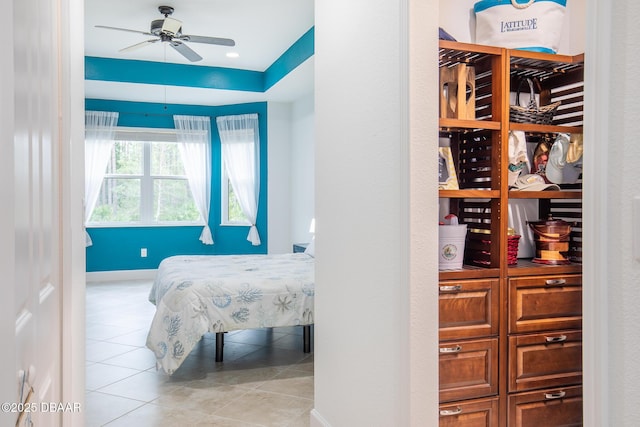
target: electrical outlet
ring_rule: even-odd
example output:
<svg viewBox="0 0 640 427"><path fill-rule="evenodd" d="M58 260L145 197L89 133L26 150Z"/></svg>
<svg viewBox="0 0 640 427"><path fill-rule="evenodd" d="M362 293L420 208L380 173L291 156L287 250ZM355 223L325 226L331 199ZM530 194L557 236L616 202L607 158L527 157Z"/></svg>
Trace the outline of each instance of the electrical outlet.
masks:
<svg viewBox="0 0 640 427"><path fill-rule="evenodd" d="M141 248L140 252L140 256L144 258L145 257L147 257L147 248Z"/></svg>

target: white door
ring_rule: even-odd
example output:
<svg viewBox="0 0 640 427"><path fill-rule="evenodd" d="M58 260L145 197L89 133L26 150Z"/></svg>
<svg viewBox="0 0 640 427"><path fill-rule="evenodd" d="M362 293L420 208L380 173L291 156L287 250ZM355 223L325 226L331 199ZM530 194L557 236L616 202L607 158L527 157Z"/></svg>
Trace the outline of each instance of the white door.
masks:
<svg viewBox="0 0 640 427"><path fill-rule="evenodd" d="M4 11L9 17L13 14L13 40L5 41L5 57L12 56L11 65L3 65L3 96L3 150L0 165L6 171L5 192L1 201L3 210L1 232L8 242L2 246L3 253L12 249L13 265L2 264L9 280L3 286L13 298L5 298L5 294L0 294L0 308L7 314L3 315L3 332L9 332L4 351L14 353L8 357L14 362L2 368L8 380L0 385L2 398L15 406L2 406L2 425L12 425L20 417L21 403L28 399L27 412L23 414L18 425L61 426L62 414L57 406L50 406L52 402L61 402L61 318L60 195L60 141L58 124L59 110L59 40L57 26L58 13L57 2L43 0L7 1L13 9ZM7 328L5 323L8 319L11 327Z"/></svg>

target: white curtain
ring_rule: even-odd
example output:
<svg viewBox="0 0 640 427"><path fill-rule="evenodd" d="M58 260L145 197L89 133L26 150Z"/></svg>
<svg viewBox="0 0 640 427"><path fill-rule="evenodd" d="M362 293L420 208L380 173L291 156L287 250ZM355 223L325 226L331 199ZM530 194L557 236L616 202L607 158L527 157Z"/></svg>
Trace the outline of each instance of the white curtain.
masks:
<svg viewBox="0 0 640 427"><path fill-rule="evenodd" d="M256 226L257 211L259 192L259 141L258 114L247 114L245 115L225 116L217 118L217 125L221 139L222 153L228 177L243 212L251 224L247 240L255 246L262 244Z"/></svg>
<svg viewBox="0 0 640 427"><path fill-rule="evenodd" d="M114 137L118 119L118 112L85 111L85 196L84 217L85 227L91 216L95 208L107 167L114 142ZM85 228L85 233L86 246L92 246L92 241Z"/></svg>
<svg viewBox="0 0 640 427"><path fill-rule="evenodd" d="M210 209L211 189L211 127L209 117L176 115L174 120L179 146L190 188L196 205L205 223L199 239L204 245L214 245L212 234L208 222Z"/></svg>

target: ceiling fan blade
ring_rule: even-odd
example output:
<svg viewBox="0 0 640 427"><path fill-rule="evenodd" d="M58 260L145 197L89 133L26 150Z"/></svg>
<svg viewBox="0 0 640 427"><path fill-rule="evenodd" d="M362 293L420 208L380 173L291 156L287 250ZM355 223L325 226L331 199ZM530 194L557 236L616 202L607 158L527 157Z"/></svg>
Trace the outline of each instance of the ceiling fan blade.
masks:
<svg viewBox="0 0 640 427"><path fill-rule="evenodd" d="M160 39L150 39L124 48L119 50L119 52L127 52L135 50L147 45L153 43L160 41Z"/></svg>
<svg viewBox="0 0 640 427"><path fill-rule="evenodd" d="M235 41L231 39L223 38L202 36L192 35L183 35L179 37L181 40L186 41L198 43L202 43L218 45L229 46L235 46Z"/></svg>
<svg viewBox="0 0 640 427"><path fill-rule="evenodd" d="M194 51L186 45L180 41L176 40L172 40L169 44L177 51L181 54L187 59L192 62L194 62L202 60L202 57L200 56Z"/></svg>
<svg viewBox="0 0 640 427"><path fill-rule="evenodd" d="M122 28L107 26L99 25L94 26L97 28L100 28L116 30L130 32L140 34L151 36L153 36L153 34L148 32L133 30Z"/></svg>

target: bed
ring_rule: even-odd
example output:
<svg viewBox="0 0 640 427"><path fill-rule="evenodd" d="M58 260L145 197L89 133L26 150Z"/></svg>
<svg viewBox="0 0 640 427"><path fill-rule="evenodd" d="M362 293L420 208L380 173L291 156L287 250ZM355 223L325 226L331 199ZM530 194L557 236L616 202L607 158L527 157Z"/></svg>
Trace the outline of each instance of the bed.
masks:
<svg viewBox="0 0 640 427"><path fill-rule="evenodd" d="M302 326L304 330L303 339L304 352L310 352L310 327L313 323L314 295L314 259L308 252L266 255L221 255L175 256L164 259L160 264L148 299L157 307L145 344L155 353L158 368L170 375L177 370L196 344L208 332L216 334L216 361L222 361L224 333L235 330L271 327Z"/></svg>

